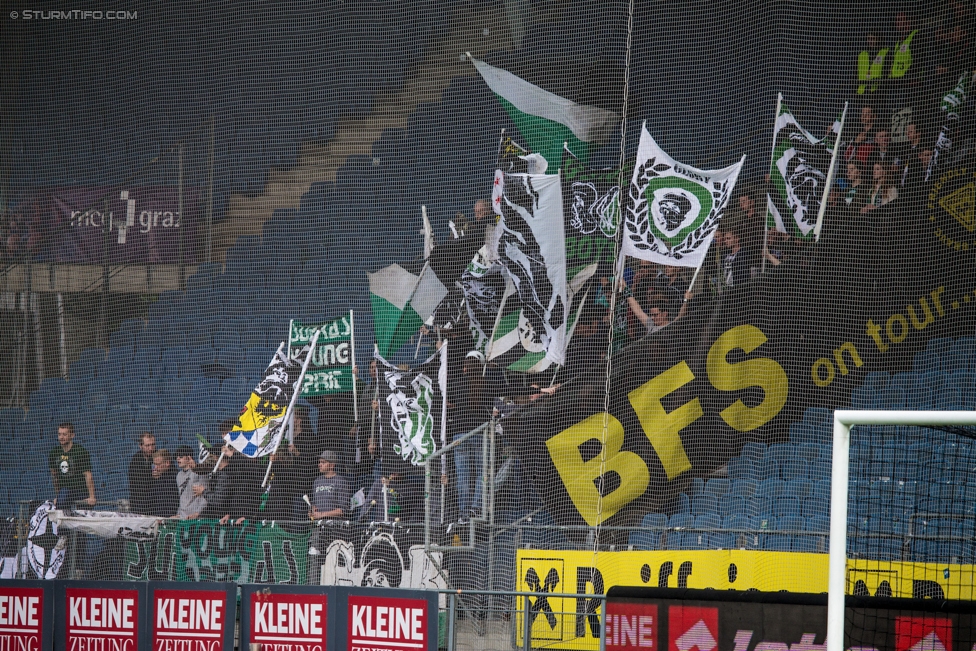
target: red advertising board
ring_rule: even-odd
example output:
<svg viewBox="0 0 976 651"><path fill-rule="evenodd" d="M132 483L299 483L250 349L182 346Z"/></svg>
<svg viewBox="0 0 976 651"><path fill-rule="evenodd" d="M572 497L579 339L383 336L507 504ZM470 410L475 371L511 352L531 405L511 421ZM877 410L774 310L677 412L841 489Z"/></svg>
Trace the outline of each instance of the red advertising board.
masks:
<svg viewBox="0 0 976 651"><path fill-rule="evenodd" d="M100 651L136 651L138 646L139 626L139 589L65 588L66 612L65 646L70 651L87 651L93 649Z"/></svg>
<svg viewBox="0 0 976 651"><path fill-rule="evenodd" d="M951 618L931 616L906 617L895 617L895 651L953 651L952 642L952 622Z"/></svg>
<svg viewBox="0 0 976 651"><path fill-rule="evenodd" d="M153 610L152 651L223 651L226 627L234 624L232 619L228 624L226 610L227 593L223 591L158 589L153 592Z"/></svg>
<svg viewBox="0 0 976 651"><path fill-rule="evenodd" d="M670 606L668 610L668 625L669 651L712 651L718 648L719 632L719 609L706 607Z"/></svg>
<svg viewBox="0 0 976 651"><path fill-rule="evenodd" d="M254 644L261 644L264 651L326 651L327 637L327 602L328 598L326 594L276 593L255 593L250 603L249 632L249 643Z"/></svg>
<svg viewBox="0 0 976 651"><path fill-rule="evenodd" d="M606 627L606 649L631 649L636 648L657 649L659 633L658 608L656 604L640 603L608 602L607 606Z"/></svg>
<svg viewBox="0 0 976 651"><path fill-rule="evenodd" d="M17 588L0 585L0 650L33 651L40 651L43 630L44 590L40 588Z"/></svg>
<svg viewBox="0 0 976 651"><path fill-rule="evenodd" d="M416 651L428 648L428 600L416 599L370 596L358 594L349 594L347 602L347 651Z"/></svg>

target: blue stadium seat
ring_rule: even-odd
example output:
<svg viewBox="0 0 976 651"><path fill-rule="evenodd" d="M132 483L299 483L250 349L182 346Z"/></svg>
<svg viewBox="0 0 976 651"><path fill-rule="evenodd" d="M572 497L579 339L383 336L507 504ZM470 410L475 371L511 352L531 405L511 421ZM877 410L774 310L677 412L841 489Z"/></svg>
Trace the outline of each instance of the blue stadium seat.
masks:
<svg viewBox="0 0 976 651"><path fill-rule="evenodd" d="M744 457L737 457L730 460L728 467L728 474L730 479L734 481L747 478L751 479L756 475L752 461Z"/></svg>
<svg viewBox="0 0 976 651"><path fill-rule="evenodd" d="M905 390L899 387L893 387L882 390L879 394L877 407L881 409L892 410L901 410L905 408L907 401Z"/></svg>
<svg viewBox="0 0 976 651"><path fill-rule="evenodd" d="M793 481L806 479L810 468L810 462L802 459L791 459L781 466L781 476L786 481Z"/></svg>
<svg viewBox="0 0 976 651"><path fill-rule="evenodd" d="M766 445L762 443L752 442L744 444L740 455L742 459L746 459L755 464L759 462L765 457L766 449Z"/></svg>
<svg viewBox="0 0 976 651"><path fill-rule="evenodd" d="M629 535L628 544L639 550L659 550L663 548L662 543L663 532L667 528L668 524L667 516L660 513L652 513L644 516L641 523L639 531L632 531Z"/></svg>
<svg viewBox="0 0 976 651"><path fill-rule="evenodd" d="M792 535L779 533L780 529L778 519L774 518L766 519L767 530L775 533L766 533L762 539L763 545L763 549L770 551L792 551Z"/></svg>
<svg viewBox="0 0 976 651"><path fill-rule="evenodd" d="M803 536L799 535L795 536L792 550L801 552L824 553L828 552L829 530L829 521L827 517L823 515L819 515L806 518Z"/></svg>
<svg viewBox="0 0 976 651"><path fill-rule="evenodd" d="M699 515L695 518L694 527L697 531L689 534L688 544L687 548L705 550L713 547L711 539L717 534L713 531L721 528L721 517L716 513L711 513L707 514Z"/></svg>
<svg viewBox="0 0 976 651"><path fill-rule="evenodd" d="M883 371L870 372L865 375L863 386L871 388L879 391L887 388L890 378L889 374Z"/></svg>
<svg viewBox="0 0 976 651"><path fill-rule="evenodd" d="M751 513L749 500L745 497L729 495L725 495L719 498L718 507L719 513L723 516L727 516L735 514L743 515L747 515Z"/></svg>
<svg viewBox="0 0 976 651"><path fill-rule="evenodd" d="M823 516L826 517L829 513L829 501L820 496L814 496L803 499L802 516L806 518L811 518Z"/></svg>
<svg viewBox="0 0 976 651"><path fill-rule="evenodd" d="M918 382L918 376L914 373L899 373L892 377L890 385L893 388L900 388L905 391L906 395L910 395L916 390Z"/></svg>
<svg viewBox="0 0 976 651"><path fill-rule="evenodd" d="M704 490L704 479L696 477L691 480L691 483L686 493L691 497L703 494Z"/></svg>
<svg viewBox="0 0 976 651"><path fill-rule="evenodd" d="M125 377L130 378L145 378L154 377L161 371L159 369L161 352L159 348L153 347L145 347L137 350L126 367L125 373Z"/></svg>
<svg viewBox="0 0 976 651"><path fill-rule="evenodd" d="M677 513L670 517L668 525L671 530L666 533L666 541L667 549L672 550L676 550L685 549L686 536L691 534L682 530L694 527L694 518L691 514Z"/></svg>
<svg viewBox="0 0 976 651"><path fill-rule="evenodd" d="M755 495L758 489L758 484L753 478L743 478L733 481L730 491L730 496L739 497L750 498Z"/></svg>
<svg viewBox="0 0 976 651"><path fill-rule="evenodd" d="M704 494L691 497L691 512L693 515L718 514L718 502L717 498L711 495Z"/></svg>
<svg viewBox="0 0 976 651"><path fill-rule="evenodd" d="M160 377L170 378L174 379L188 376L190 371L189 362L189 354L186 348L180 347L170 348L162 350L160 363L161 369Z"/></svg>
<svg viewBox="0 0 976 651"><path fill-rule="evenodd" d="M851 408L857 410L865 410L874 409L877 405L879 395L876 389L869 387L858 387L852 392L851 401Z"/></svg>
<svg viewBox="0 0 976 651"><path fill-rule="evenodd" d="M800 499L793 497L781 496L775 500L774 504L775 514L778 518L789 516L799 516L802 512L802 503Z"/></svg>
<svg viewBox="0 0 976 651"><path fill-rule="evenodd" d="M940 353L935 350L926 350L915 354L913 368L916 373L926 373L932 371L939 371L941 368L941 360Z"/></svg>
<svg viewBox="0 0 976 651"><path fill-rule="evenodd" d="M783 497L794 497L802 500L808 497L812 494L814 486L814 482L808 479L798 479L791 481L787 481L783 493Z"/></svg>
<svg viewBox="0 0 976 651"><path fill-rule="evenodd" d="M729 479L721 478L707 480L705 484L704 491L705 494L718 498L728 493L730 489L731 483Z"/></svg>
<svg viewBox="0 0 976 651"><path fill-rule="evenodd" d="M757 496L762 497L777 498L782 495L785 489L785 483L782 479L775 478L763 480L760 484Z"/></svg>

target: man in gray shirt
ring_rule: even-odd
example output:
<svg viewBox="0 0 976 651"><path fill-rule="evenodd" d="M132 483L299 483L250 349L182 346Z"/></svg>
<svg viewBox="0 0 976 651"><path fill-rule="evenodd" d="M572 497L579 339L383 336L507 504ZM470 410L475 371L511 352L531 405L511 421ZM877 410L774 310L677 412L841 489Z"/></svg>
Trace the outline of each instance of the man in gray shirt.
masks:
<svg viewBox="0 0 976 651"><path fill-rule="evenodd" d="M310 516L312 520L341 518L350 507L350 494L346 480L336 473L335 468L338 458L335 452L326 450L321 453L318 462L320 476L314 480L312 490Z"/></svg>
<svg viewBox="0 0 976 651"><path fill-rule="evenodd" d="M344 539L349 535L346 526L338 521L350 508L350 493L346 480L335 472L338 456L334 451L327 450L321 453L318 460L319 476L313 482L309 516L312 520L319 521L313 536L313 542L309 549L309 584L316 585L320 583L322 568L329 545L337 538Z"/></svg>
<svg viewBox="0 0 976 651"><path fill-rule="evenodd" d="M180 446L175 453L180 470L177 475L176 480L179 493L179 506L176 517L180 519L195 519L207 507L207 502L203 494L206 484L206 480L195 472L196 466L192 448L188 446Z"/></svg>

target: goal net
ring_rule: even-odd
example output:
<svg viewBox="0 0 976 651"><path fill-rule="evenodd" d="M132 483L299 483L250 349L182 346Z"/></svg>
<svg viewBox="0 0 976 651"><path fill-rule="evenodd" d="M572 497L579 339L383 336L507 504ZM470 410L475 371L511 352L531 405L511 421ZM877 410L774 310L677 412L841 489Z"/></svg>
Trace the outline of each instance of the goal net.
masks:
<svg viewBox="0 0 976 651"><path fill-rule="evenodd" d="M832 453L828 622L828 648L877 647L893 641L896 648L952 649L952 635L971 635L971 621L959 622L960 613L972 612L974 577L972 565L976 487L972 479L976 433L976 411L835 411ZM887 598L900 597L901 605L886 604L886 610L863 607L845 608L845 596ZM911 601L927 599L943 605L941 609ZM944 609L946 601L956 603L957 609Z"/></svg>

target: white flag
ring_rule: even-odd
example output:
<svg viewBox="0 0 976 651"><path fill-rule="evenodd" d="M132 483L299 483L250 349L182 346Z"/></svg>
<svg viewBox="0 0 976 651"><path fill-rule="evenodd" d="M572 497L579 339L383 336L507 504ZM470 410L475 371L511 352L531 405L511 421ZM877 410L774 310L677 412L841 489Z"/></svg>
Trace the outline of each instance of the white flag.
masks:
<svg viewBox="0 0 976 651"><path fill-rule="evenodd" d="M625 214L622 254L660 264L698 268L703 262L746 156L736 164L721 170L705 171L677 162L660 149L644 126L642 131Z"/></svg>

